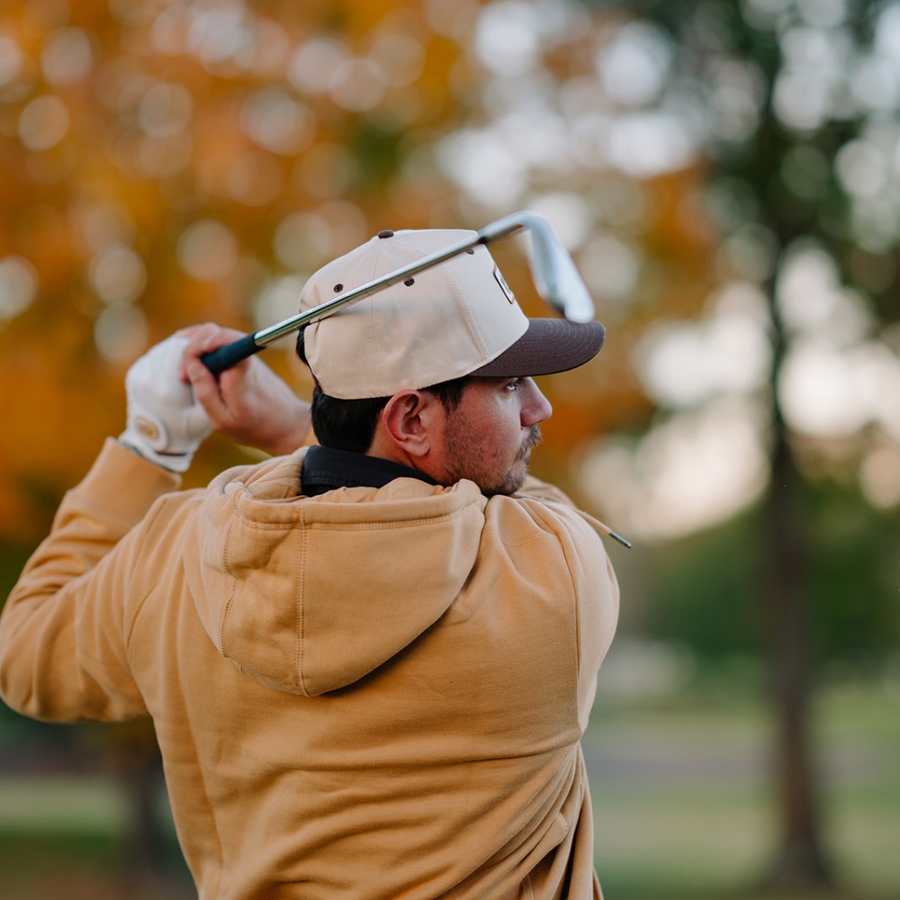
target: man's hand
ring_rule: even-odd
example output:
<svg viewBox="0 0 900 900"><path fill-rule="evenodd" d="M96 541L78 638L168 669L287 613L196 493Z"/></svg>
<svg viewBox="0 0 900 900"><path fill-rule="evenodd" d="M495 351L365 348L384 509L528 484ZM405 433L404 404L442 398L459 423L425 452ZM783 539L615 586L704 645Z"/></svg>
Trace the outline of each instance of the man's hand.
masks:
<svg viewBox="0 0 900 900"><path fill-rule="evenodd" d="M196 402L190 387L181 380L181 362L189 339L175 335L153 347L129 368L126 378L127 406L127 428L119 437L119 441L152 462L176 472L186 472L199 445L213 430L204 408Z"/></svg>
<svg viewBox="0 0 900 900"><path fill-rule="evenodd" d="M232 368L221 372L217 380L203 364L198 357L245 335L240 332L208 323L180 331L179 336L187 339L181 365L181 379L192 386L194 396L205 410L213 427L233 440L259 448L273 455L287 455L302 446L307 438L311 424L309 404L299 399L284 381L256 356L244 360Z"/></svg>

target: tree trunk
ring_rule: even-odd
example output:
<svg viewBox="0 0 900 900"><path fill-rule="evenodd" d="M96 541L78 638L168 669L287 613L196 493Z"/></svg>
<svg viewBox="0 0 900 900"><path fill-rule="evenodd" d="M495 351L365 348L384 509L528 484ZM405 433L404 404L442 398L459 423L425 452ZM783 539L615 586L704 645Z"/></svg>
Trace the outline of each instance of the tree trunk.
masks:
<svg viewBox="0 0 900 900"><path fill-rule="evenodd" d="M820 798L812 746L813 665L807 596L809 564L809 551L803 518L800 477L793 460L778 400L779 377L785 350L784 333L775 299L774 278L770 290L773 330L772 433L771 484L765 508L766 595L768 599L768 617L771 683L775 735L773 753L779 817L779 845L765 885L774 889L827 888L834 882L822 841Z"/></svg>

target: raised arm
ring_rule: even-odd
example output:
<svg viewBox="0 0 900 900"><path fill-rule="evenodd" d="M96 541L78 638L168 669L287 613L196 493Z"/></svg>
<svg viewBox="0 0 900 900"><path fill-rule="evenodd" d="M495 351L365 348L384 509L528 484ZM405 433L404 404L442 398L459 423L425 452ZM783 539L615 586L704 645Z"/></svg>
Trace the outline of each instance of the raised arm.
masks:
<svg viewBox="0 0 900 900"><path fill-rule="evenodd" d="M30 716L55 720L126 718L146 711L128 665L130 624L146 586L133 583L134 565L144 541L144 529L152 524L151 506L165 494L175 492L199 445L214 427L233 438L280 455L301 447L309 429L309 408L261 360L253 359L223 374L217 384L197 357L235 335L215 326L199 326L156 345L132 366L125 380L128 397L127 427L117 441L109 440L83 483L66 495L48 537L35 552L13 590L0 617L0 693L10 706ZM169 506L193 502L189 492L161 501Z"/></svg>

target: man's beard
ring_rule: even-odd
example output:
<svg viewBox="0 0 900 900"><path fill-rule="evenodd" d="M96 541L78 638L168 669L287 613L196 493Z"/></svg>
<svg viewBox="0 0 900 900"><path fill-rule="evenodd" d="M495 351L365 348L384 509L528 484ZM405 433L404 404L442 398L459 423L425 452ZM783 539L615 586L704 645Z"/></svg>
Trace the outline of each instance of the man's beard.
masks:
<svg viewBox="0 0 900 900"><path fill-rule="evenodd" d="M449 448L453 461L442 483L450 485L462 479L473 480L486 496L511 495L520 489L526 475L531 452L540 443L542 438L539 426L535 424L529 427L528 432L513 461L513 465L497 478L483 471L483 458L479 457L474 461L473 449L481 449L481 445L467 435L464 428L454 432L453 446ZM513 470L520 462L525 462L522 472L514 474Z"/></svg>
<svg viewBox="0 0 900 900"><path fill-rule="evenodd" d="M511 495L521 488L527 474L531 451L541 443L542 437L539 426L535 424L530 427L527 435L516 457L514 464L524 461L525 466L520 477L513 474L511 469L508 473L502 484L495 489L482 491L488 496L499 495Z"/></svg>

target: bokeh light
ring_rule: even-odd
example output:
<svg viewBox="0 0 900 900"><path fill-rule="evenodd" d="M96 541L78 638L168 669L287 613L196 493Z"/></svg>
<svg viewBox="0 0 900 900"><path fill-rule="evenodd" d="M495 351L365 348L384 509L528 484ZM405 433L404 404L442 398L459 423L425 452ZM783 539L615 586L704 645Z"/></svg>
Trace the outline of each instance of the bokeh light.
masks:
<svg viewBox="0 0 900 900"><path fill-rule="evenodd" d="M141 294L146 284L147 278L146 268L142 259L132 248L121 244L111 244L98 253L90 262L90 280L95 291L104 302L110 304L133 303Z"/></svg>
<svg viewBox="0 0 900 900"><path fill-rule="evenodd" d="M183 270L193 278L199 281L214 281L223 279L232 271L237 262L239 244L234 235L226 226L214 220L202 220L191 225L183 232L178 242L178 260Z"/></svg>
<svg viewBox="0 0 900 900"><path fill-rule="evenodd" d="M36 151L48 150L61 142L69 130L70 117L67 107L61 98L53 95L45 95L32 100L23 110L18 120L18 132L20 140L28 149Z"/></svg>
<svg viewBox="0 0 900 900"><path fill-rule="evenodd" d="M93 54L90 36L84 30L76 28L65 28L51 35L45 43L41 53L41 61L44 77L49 84L55 86L65 86L75 84L87 76L93 64Z"/></svg>
<svg viewBox="0 0 900 900"><path fill-rule="evenodd" d="M25 259L16 255L0 258L0 328L4 321L14 318L24 312L32 303L38 288L38 277L34 267Z"/></svg>

